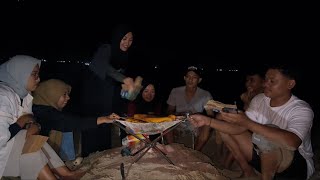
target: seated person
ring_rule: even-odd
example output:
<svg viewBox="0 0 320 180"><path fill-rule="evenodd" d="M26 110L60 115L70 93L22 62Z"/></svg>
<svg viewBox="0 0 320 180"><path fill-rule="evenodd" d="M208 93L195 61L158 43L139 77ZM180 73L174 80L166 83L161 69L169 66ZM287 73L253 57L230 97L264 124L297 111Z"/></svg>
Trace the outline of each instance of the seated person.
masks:
<svg viewBox="0 0 320 180"><path fill-rule="evenodd" d="M46 143L42 146L40 150L30 153L22 154L23 148L28 138L39 133L40 128L41 127L34 123L34 119L32 113L32 100L33 98L30 93L35 90L40 80L39 75L41 61L30 56L22 55L18 55L11 58L0 66L0 148L0 177L4 176L13 177L19 177L22 179L37 179L42 180L63 178L78 179L85 174L82 172L73 172L68 169L64 163L50 146ZM25 128L26 124L31 124L26 130Z"/></svg>
<svg viewBox="0 0 320 180"><path fill-rule="evenodd" d="M64 132L80 131L86 129L93 128L97 128L99 124L108 123L112 123L113 119L119 119L119 116L115 114L112 114L108 116L92 117L85 117L74 114L68 113L63 112L63 109L67 104L70 99L71 86L60 80L56 79L50 79L40 83L34 92L33 109L34 114L37 120L42 126L40 134L47 136L49 136L51 130L54 130ZM62 149L56 149L58 152Z"/></svg>
<svg viewBox="0 0 320 180"><path fill-rule="evenodd" d="M189 66L186 71L184 78L185 82L185 86L174 88L172 90L167 101L168 107L168 111L167 109L168 114L185 115L183 114L187 112L191 113L201 113L204 111L204 107L208 100L212 99L211 93L198 87L198 85L202 80L201 76L203 71L201 68L193 66ZM199 135L197 136L195 145L195 149L200 151L205 144L209 138L210 132L210 128L206 127L201 127L199 131ZM166 140L170 143L174 143L174 138L173 133L167 133Z"/></svg>
<svg viewBox="0 0 320 180"><path fill-rule="evenodd" d="M202 115L191 115L190 120L195 127L208 126L222 132L222 139L229 149L242 170L244 177L256 176L254 169L261 172L263 179L283 178L286 179L308 179L314 173L313 154L310 135L312 126L314 114L309 104L292 94L292 90L296 84L296 75L293 69L283 65L271 66L266 73L264 93L259 94L254 97L245 113L229 113L221 112L219 120Z"/></svg>
<svg viewBox="0 0 320 180"><path fill-rule="evenodd" d="M261 68L257 68L257 66L253 67L255 68L250 68L250 69L246 71L246 79L245 83L246 91L241 94L240 99L240 103L237 103L237 108L244 111L248 108L251 101L256 95L262 93L264 88L264 73L265 73ZM225 159L223 160L222 161L226 168L230 168L234 159L231 152L225 151L223 150L228 150L226 149L222 150L224 151L226 155ZM220 137L219 133L216 135ZM218 115L217 118L219 117Z"/></svg>
<svg viewBox="0 0 320 180"><path fill-rule="evenodd" d="M250 103L254 96L263 92L264 86L264 74L265 72L256 68L252 69L249 70L251 71L247 71L246 76L246 80L245 84L246 90L245 92L241 94L240 98L242 103L242 106L240 107L238 106L239 110L240 109L246 110L249 106Z"/></svg>
<svg viewBox="0 0 320 180"><path fill-rule="evenodd" d="M156 83L151 82L150 80L143 80L142 87L143 85L141 92L134 101L130 101L128 104L128 111L127 115L130 117L134 115L135 114L145 114L159 116L161 115L162 105L157 95L156 87ZM150 135L150 140L154 140L155 138L159 136L160 135Z"/></svg>

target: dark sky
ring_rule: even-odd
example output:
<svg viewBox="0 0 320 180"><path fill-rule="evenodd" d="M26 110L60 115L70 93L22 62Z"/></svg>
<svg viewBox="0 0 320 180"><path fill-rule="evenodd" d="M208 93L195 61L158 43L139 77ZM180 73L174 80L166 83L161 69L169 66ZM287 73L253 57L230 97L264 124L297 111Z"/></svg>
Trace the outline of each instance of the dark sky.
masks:
<svg viewBox="0 0 320 180"><path fill-rule="evenodd" d="M169 18L164 16L165 10L155 18L147 14L142 18L138 18L133 15L125 16L128 5L121 7L120 11L111 13L112 6L106 4L87 2L72 4L57 2L23 0L5 4L0 7L6 10L1 23L1 29L0 56L8 56L18 53L25 53L49 59L54 59L62 57L90 58L98 45L106 41L110 32L110 28L121 19L133 24L135 28L135 49L138 56L148 60L168 62L177 61L214 61L220 63L245 63L253 60L266 61L271 59L280 60L308 60L316 56L316 47L315 30L316 24L310 23L308 15L296 14L297 15L287 14L277 17L271 17L267 13L256 18L257 14L245 16L229 11L221 12L210 12L205 16L196 14L192 11L184 12L179 11L175 15L169 14Z"/></svg>
<svg viewBox="0 0 320 180"><path fill-rule="evenodd" d="M311 94L318 94L318 90L313 87L313 81L319 66L315 65L319 58L319 33L318 26L319 18L310 7L304 8L300 3L294 8L287 6L276 6L263 11L261 7L251 8L252 4L246 8L229 5L224 8L217 6L208 5L209 9L194 7L192 3L192 8L179 7L170 12L166 9L153 6L146 8L149 12L141 11L125 3L117 9L112 5L89 2L78 2L70 5L60 1L38 1L24 0L19 2L10 0L10 3L0 5L1 18L0 47L0 58L4 59L13 55L23 53L51 60L62 58L90 59L98 46L107 40L112 26L117 23L129 22L133 24L135 29L134 50L138 65L145 67L143 61L147 61L165 67L167 77L175 73L175 68L166 69L171 66L184 66L191 63L200 63L233 66L241 66L254 67L250 62L254 61L258 64L263 64L272 61L281 61L298 65L299 69L304 76L304 82L303 89ZM217 79L223 79L223 77L210 77L210 84L216 92ZM205 68L212 70L212 66L207 65ZM134 13L126 10L133 9ZM310 95L309 99L316 99ZM144 3L141 7L146 7Z"/></svg>

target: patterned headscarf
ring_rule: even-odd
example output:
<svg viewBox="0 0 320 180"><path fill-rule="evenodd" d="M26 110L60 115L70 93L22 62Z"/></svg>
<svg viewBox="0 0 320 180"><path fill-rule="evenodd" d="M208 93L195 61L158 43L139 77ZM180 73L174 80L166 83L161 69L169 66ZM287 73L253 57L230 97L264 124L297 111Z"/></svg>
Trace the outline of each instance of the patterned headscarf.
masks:
<svg viewBox="0 0 320 180"><path fill-rule="evenodd" d="M4 82L5 83L15 91L19 96L22 99L27 96L28 92L26 88L27 86L28 80L33 70L36 65L41 65L41 61L33 57L25 55L16 55L0 66L0 81Z"/></svg>
<svg viewBox="0 0 320 180"><path fill-rule="evenodd" d="M34 95L33 103L37 105L42 105L51 106L55 108L56 109L61 111L63 109L59 109L57 104L61 96L64 95L65 92L71 92L71 86L60 80L56 79L52 79L45 81L41 82L35 91L34 90L33 97Z"/></svg>

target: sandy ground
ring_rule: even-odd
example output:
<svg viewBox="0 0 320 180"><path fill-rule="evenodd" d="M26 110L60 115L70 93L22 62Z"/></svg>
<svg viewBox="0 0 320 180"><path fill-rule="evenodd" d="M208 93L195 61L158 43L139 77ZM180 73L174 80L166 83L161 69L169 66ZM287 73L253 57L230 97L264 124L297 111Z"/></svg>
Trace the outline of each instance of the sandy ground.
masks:
<svg viewBox="0 0 320 180"><path fill-rule="evenodd" d="M241 171L235 162L231 167L230 169L225 169L222 164L220 159L222 155L221 154L218 149L219 149L217 144L215 140L215 132L213 131L208 142L207 143L204 147L202 151L202 153L211 159L211 164L222 174L229 179L240 180L244 178L239 178L240 174L241 176ZM185 133L181 138L177 139L178 142L183 144L187 147L193 148L191 147L193 146L192 135L189 133ZM112 144L114 148L118 148L121 147L121 143L119 135L119 128L115 126L113 128L113 135L112 140L113 138L113 144ZM316 160L315 163L316 170L315 174L311 177L311 180L313 180L320 179L319 162L320 158L319 151L315 152L315 156L314 159ZM251 178L252 180L258 178Z"/></svg>

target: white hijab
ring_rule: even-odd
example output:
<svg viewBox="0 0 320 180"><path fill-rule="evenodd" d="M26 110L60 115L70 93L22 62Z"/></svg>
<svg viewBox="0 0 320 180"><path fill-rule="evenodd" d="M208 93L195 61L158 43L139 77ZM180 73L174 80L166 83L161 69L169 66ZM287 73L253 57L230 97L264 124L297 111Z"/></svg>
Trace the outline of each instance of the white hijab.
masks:
<svg viewBox="0 0 320 180"><path fill-rule="evenodd" d="M29 78L34 68L37 64L38 64L40 68L41 62L41 61L33 57L25 55L16 55L11 58L0 66L0 81L4 82L5 83L15 91L19 96L22 99L27 96L28 92L26 88L28 81Z"/></svg>

